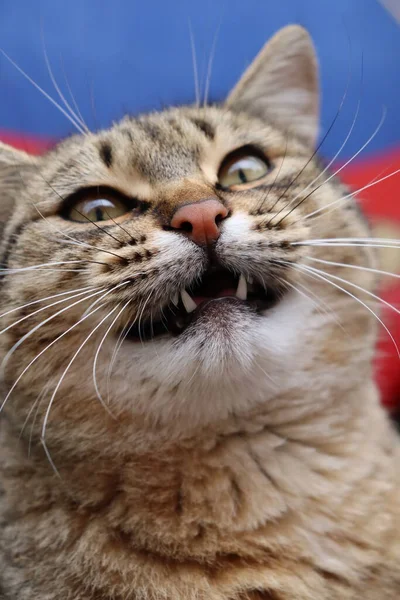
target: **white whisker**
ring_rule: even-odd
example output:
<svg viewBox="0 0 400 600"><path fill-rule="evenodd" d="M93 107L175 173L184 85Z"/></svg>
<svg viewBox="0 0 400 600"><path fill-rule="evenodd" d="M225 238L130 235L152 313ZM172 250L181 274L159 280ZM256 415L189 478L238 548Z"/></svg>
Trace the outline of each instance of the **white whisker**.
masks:
<svg viewBox="0 0 400 600"><path fill-rule="evenodd" d="M392 310L398 314L400 314L400 310L382 298L375 294L354 283L347 280L336 275L333 275L324 271L320 271L320 270L310 266L305 267L314 272L318 273L322 273L327 276L333 279L355 288L378 301L379 302L385 305Z"/></svg>
<svg viewBox="0 0 400 600"><path fill-rule="evenodd" d="M319 189L340 173L343 169L355 159L374 138L378 133L382 126L386 117L387 112L386 107L384 107L382 116L380 121L376 129L370 137L360 149L343 165L334 173L331 174L327 179L299 201L295 206L291 208L287 214L283 216L279 222L275 225L278 225L290 214L302 204L310 197ZM310 187L310 183L306 188L299 193L294 199L290 201L289 206L292 205L295 200L304 194L304 191ZM307 218L312 215L308 215L301 218L302 220ZM374 181L369 183L372 185L375 183ZM331 205L328 203L327 207ZM354 196L357 192L354 192Z"/></svg>
<svg viewBox="0 0 400 600"><path fill-rule="evenodd" d="M67 264L82 263L87 262L84 260L73 260L69 261L60 261L56 262L44 263L27 267L15 268L0 268L0 273L9 273L24 272L28 271L35 270L42 267L60 265Z"/></svg>
<svg viewBox="0 0 400 600"><path fill-rule="evenodd" d="M81 134L85 134L86 132L79 123L56 101L24 71L18 66L4 50L0 48L0 51L7 60L16 68L18 72L22 75L50 102L54 105Z"/></svg>
<svg viewBox="0 0 400 600"><path fill-rule="evenodd" d="M47 382L43 387L41 391L38 395L31 407L26 418L25 419L19 435L20 440L23 434L23 433L31 415L42 399L47 391L48 387L50 386L50 382ZM28 448L28 457L30 454L30 445Z"/></svg>
<svg viewBox="0 0 400 600"><path fill-rule="evenodd" d="M60 243L68 243L72 245L76 245L89 248L103 252L121 258L118 254L102 248L97 247L87 243L75 240L74 238L65 232L58 228L45 217L35 203L31 202L31 203L34 208L45 222L53 229L68 239L66 240L54 240ZM59 196L62 201L63 199L46 180L42 175L43 179L48 186L53 190L55 194ZM93 260L94 263L99 262Z"/></svg>
<svg viewBox="0 0 400 600"><path fill-rule="evenodd" d="M319 238L307 240L303 242L296 242L291 245L308 245L324 243L328 244L329 243L335 244L345 242L354 242L355 244L360 243L360 244L370 242L375 243L385 243L396 244L400 246L400 240L396 239L384 238L377 238L373 237L367 238L350 238L352 237L344 238L337 237L333 238Z"/></svg>
<svg viewBox="0 0 400 600"><path fill-rule="evenodd" d="M45 414L42 427L41 441L45 449L46 447L45 438L47 423L48 423L49 415L57 393L66 375L74 361L83 348L92 336L99 328L118 308L121 304L117 304L105 317L103 317L100 321L92 330L89 334L80 345L70 360L67 366L60 377L51 397Z"/></svg>
<svg viewBox="0 0 400 600"><path fill-rule="evenodd" d="M103 307L99 305L93 312L86 316L82 317L65 331L57 337L35 356L23 370L11 387L1 405L0 406L0 412L2 411L8 399L19 382L23 376L34 363L51 347L59 340L81 323L90 316Z"/></svg>
<svg viewBox="0 0 400 600"><path fill-rule="evenodd" d="M7 353L3 359L0 368L3 379L4 377L4 372L8 361L11 356L23 342L37 331L37 330L50 321L66 311L96 295L101 294L105 288L78 300L64 308L42 321L23 336L17 341Z"/></svg>
<svg viewBox="0 0 400 600"><path fill-rule="evenodd" d="M396 249L400 248L400 245L396 243L390 243L390 239L388 244L383 242L374 243L338 243L336 244L332 242L326 243L318 243L296 242L290 245L298 246L321 247L336 247L340 248L347 247L357 247L364 248L362 247L375 248L387 248Z"/></svg>
<svg viewBox="0 0 400 600"><path fill-rule="evenodd" d="M199 79L197 61L196 50L193 33L192 26L190 19L188 20L189 28L189 32L191 49L193 66L194 80L195 91L196 107L199 108L200 106L200 94Z"/></svg>
<svg viewBox="0 0 400 600"><path fill-rule="evenodd" d="M17 325L27 319L45 310L61 303L66 302L76 297L82 296L88 292L95 290L99 288L90 288L87 290L85 290L62 299L47 305L36 310L29 314L22 317L16 321L1 330L0 331L0 335L1 335L13 327ZM8 311L11 312L13 311Z"/></svg>
<svg viewBox="0 0 400 600"><path fill-rule="evenodd" d="M319 175L311 182L289 202L289 207L301 196L308 190L327 172L337 159L340 154L347 143L353 131L359 114L361 101L360 99L358 102L356 113L349 131L344 141L338 151ZM342 167L332 174L323 182L314 189L307 197L309 196L331 180L335 176L346 166L357 157L360 152L371 142L374 136L378 133L379 129L377 129L357 153L350 158ZM379 127L381 127L383 122L380 122Z"/></svg>
<svg viewBox="0 0 400 600"><path fill-rule="evenodd" d="M387 111L386 107L383 107L383 113L380 121L376 129L358 151L354 154L339 168L324 182L324 184L331 180L334 176L335 177L345 168L358 157L363 150L370 144L379 132L385 120L387 115Z"/></svg>
<svg viewBox="0 0 400 600"><path fill-rule="evenodd" d="M307 256L306 259L323 264L354 269L373 273L392 277L400 279L400 275L387 271L366 267L361 266L352 264L335 262L316 258Z"/></svg>
<svg viewBox="0 0 400 600"><path fill-rule="evenodd" d="M0 319L7 315L12 313L23 309L29 306L36 304L58 297L72 294L76 292L84 291L88 291L92 289L96 289L97 288L86 287L84 288L79 288L60 293L45 297L41 299L32 301L23 305L17 307L9 310L1 314L0 315Z"/></svg>
<svg viewBox="0 0 400 600"><path fill-rule="evenodd" d="M328 309L325 301L322 306L321 300L315 293L306 286L299 282L295 285L285 280L285 285L288 285L296 291L301 295L308 299L318 310L324 312L328 317L332 317L336 324L341 328L343 332L347 334L342 324L337 317L337 314L330 308ZM302 293L301 289L297 289L300 287L307 291ZM316 297L316 300L312 299ZM313 296L313 298L310 297Z"/></svg>
<svg viewBox="0 0 400 600"><path fill-rule="evenodd" d="M355 287L368 295L372 296L379 301L382 302L395 311L400 314L400 312L391 305L377 296L360 287L345 280L305 265L292 265L292 267L307 273L311 273L320 279L326 282L351 297L369 311L385 330L391 339L396 349L399 358L400 360L400 352L396 342L393 336L388 328L379 316L365 303L359 298L344 288L331 281L329 278L334 278L348 285Z"/></svg>
<svg viewBox="0 0 400 600"><path fill-rule="evenodd" d="M75 108L77 114L80 118L80 121L84 126L87 132L91 132L85 121L80 110L68 80L66 75L63 61L61 60L62 68L64 76L65 83L67 87L68 92L71 98L73 104Z"/></svg>
<svg viewBox="0 0 400 600"><path fill-rule="evenodd" d="M84 312L83 315L84 315L91 311L92 308L99 302L103 300L103 298L112 292L129 283L129 281L123 281L122 283L118 284L110 289L107 293L102 296L94 301Z"/></svg>
<svg viewBox="0 0 400 600"><path fill-rule="evenodd" d="M136 317L131 324L131 317L129 316L124 327L121 331L114 348L107 372L107 381L106 385L107 395L107 405L110 401L110 392L111 382L110 384L112 370L117 357L117 355L130 330L131 326L136 322Z"/></svg>
<svg viewBox="0 0 400 600"><path fill-rule="evenodd" d="M85 269L66 269L60 268L56 269L50 268L37 268L36 271L53 272L63 273L66 272L83 273L88 271ZM18 271L14 272L7 272L4 274L9 275L14 275L12 276L23 274L22 272ZM0 277L2 272L0 269Z"/></svg>
<svg viewBox="0 0 400 600"><path fill-rule="evenodd" d="M301 218L303 219L307 219L312 217L326 210L331 207L336 206L341 203L349 199L354 197L363 191L372 187L394 176L400 172L400 168L393 172L375 181L374 180L355 191L331 202L324 206L319 208Z"/></svg>
<svg viewBox="0 0 400 600"><path fill-rule="evenodd" d="M96 371L97 363L100 352L106 338L118 319L132 300L130 298L123 306L121 310L117 314L107 329L97 348L94 359L92 373L93 371L93 381L97 396L102 405L109 411L107 404L104 400L99 390L97 382Z"/></svg>
<svg viewBox="0 0 400 600"><path fill-rule="evenodd" d="M42 40L42 44L45 61L48 73L55 89L58 94L61 101L69 112L72 118L84 129L86 133L89 133L89 129L85 123L74 111L66 99L61 90L56 80L53 72L51 66L47 51L45 44L43 28L41 32Z"/></svg>
<svg viewBox="0 0 400 600"><path fill-rule="evenodd" d="M206 78L205 85L203 105L204 107L207 106L210 86L211 80L212 69L215 55L216 46L221 26L221 22L219 22L213 38L210 54L207 66Z"/></svg>
<svg viewBox="0 0 400 600"><path fill-rule="evenodd" d="M143 340L141 334L140 327L141 319L143 315L145 308L149 301L153 293L151 290L146 300L143 304L143 306L139 315L138 323L138 327L139 337L142 344L143 344Z"/></svg>

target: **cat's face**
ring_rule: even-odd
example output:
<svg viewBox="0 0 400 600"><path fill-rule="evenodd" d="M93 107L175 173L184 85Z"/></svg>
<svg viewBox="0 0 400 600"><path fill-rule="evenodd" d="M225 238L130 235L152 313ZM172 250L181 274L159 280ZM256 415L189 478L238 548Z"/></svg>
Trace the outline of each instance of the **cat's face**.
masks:
<svg viewBox="0 0 400 600"><path fill-rule="evenodd" d="M322 266L308 261L312 257L366 265L372 260L366 252L349 248L320 248L307 245L307 240L361 235L367 229L351 201L339 202L345 192L313 156L317 127L316 72L310 41L300 28L291 28L270 43L222 107L180 108L124 120L107 131L70 138L40 159L27 158L2 148L0 156L4 164L3 195L11 204L3 236L3 260L7 267L2 283L2 313L12 311L2 318L3 329L12 325L1 337L4 377L8 391L15 385L6 403L22 423L38 410L36 434L57 435L57 423L79 422L81 436L93 434L97 416L107 408L115 417L132 415L144 425L179 432L251 410L290 389L306 390L315 383L314 366L328 374L320 386L333 385L329 374L334 364L348 371L352 354L346 343L371 350L370 327L365 325L372 315L361 311L349 296L304 269ZM370 289L374 278L354 270L345 277ZM346 335L338 325L337 319L347 322Z"/></svg>

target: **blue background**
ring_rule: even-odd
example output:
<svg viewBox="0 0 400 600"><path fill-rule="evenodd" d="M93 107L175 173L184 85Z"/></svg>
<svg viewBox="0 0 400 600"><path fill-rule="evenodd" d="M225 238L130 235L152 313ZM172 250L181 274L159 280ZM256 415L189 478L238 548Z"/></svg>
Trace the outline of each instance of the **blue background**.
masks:
<svg viewBox="0 0 400 600"><path fill-rule="evenodd" d="M55 75L67 98L69 85L84 117L91 129L107 126L127 112L134 113L194 101L194 81L190 37L190 27L195 41L200 79L204 90L208 59L215 38L216 42L209 96L214 101L223 98L264 43L277 29L294 21L308 28L315 42L320 60L322 84L322 132L326 130L334 117L349 81L344 107L336 124L323 146L323 153L328 156L335 154L344 139L353 119L358 101L361 97L361 110L353 133L340 158L344 158L354 153L373 132L381 118L383 105L387 110L387 117L379 133L363 154L380 151L400 143L400 27L376 0L145 0L115 0L107 2L100 0L0 0L0 47L23 69L48 92L56 97L47 69L44 52L45 47ZM72 132L72 126L4 57L0 55L0 129L58 138Z"/></svg>

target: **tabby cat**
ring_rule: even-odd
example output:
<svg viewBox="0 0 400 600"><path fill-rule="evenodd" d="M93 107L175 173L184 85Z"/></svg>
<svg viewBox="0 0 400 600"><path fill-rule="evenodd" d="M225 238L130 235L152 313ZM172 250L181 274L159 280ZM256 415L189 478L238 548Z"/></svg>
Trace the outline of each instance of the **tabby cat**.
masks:
<svg viewBox="0 0 400 600"><path fill-rule="evenodd" d="M317 63L310 36L298 25L281 30L264 48L222 105L181 107L125 119L108 130L72 136L38 158L0 145L2 237L1 325L2 387L0 490L0 597L7 600L395 600L400 597L400 456L398 439L380 404L371 369L377 326L376 289L379 272L368 226L350 193L316 156L319 105Z"/></svg>

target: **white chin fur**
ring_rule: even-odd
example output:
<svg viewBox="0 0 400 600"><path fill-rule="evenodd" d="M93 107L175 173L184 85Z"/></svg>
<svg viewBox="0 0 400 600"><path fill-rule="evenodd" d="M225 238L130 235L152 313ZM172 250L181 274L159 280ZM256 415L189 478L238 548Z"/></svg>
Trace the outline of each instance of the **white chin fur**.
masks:
<svg viewBox="0 0 400 600"><path fill-rule="evenodd" d="M245 410L260 402L264 402L279 391L283 381L287 382L300 373L305 337L300 331L307 329L312 306L308 300L293 292L286 295L274 308L267 311L263 317L233 306L226 315L224 327L216 326L212 319L197 323L193 331L187 331L176 338L162 338L142 344L126 342L122 347L113 372L112 385L116 393L111 395L112 404L129 405L134 412L153 417L157 422L171 425L172 421L185 427L205 425L211 421L228 417L230 413Z"/></svg>

